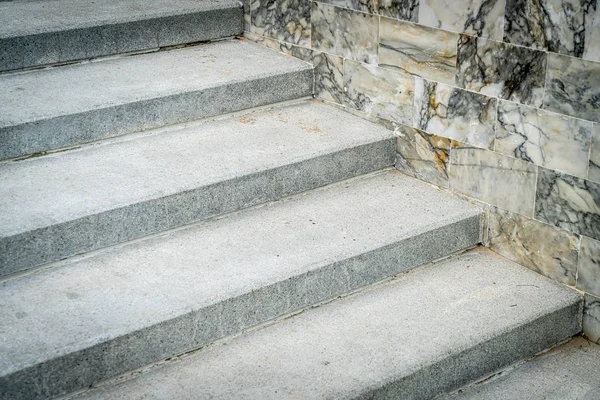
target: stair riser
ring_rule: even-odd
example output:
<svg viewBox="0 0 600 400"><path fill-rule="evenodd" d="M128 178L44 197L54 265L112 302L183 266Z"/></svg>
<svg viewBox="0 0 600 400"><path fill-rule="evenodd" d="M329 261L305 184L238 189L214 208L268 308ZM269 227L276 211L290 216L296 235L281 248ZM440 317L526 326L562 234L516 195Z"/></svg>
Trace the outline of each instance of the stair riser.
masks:
<svg viewBox="0 0 600 400"><path fill-rule="evenodd" d="M239 35L243 32L243 9L239 7L176 15L131 22L98 26L18 37L0 39L0 71L6 71L124 53L147 50L162 47L211 40Z"/></svg>
<svg viewBox="0 0 600 400"><path fill-rule="evenodd" d="M479 243L482 215L477 215L456 222L354 257L329 264L312 271L188 313L166 322L102 343L81 351L0 378L0 397L15 399L33 399L59 395L83 388L121 373L200 347L218 339L238 333L242 330L268 321L275 318L360 288L455 252L462 251Z"/></svg>
<svg viewBox="0 0 600 400"><path fill-rule="evenodd" d="M77 254L109 246L143 236L280 198L392 166L395 160L394 139L387 139L372 143L253 174L170 196L113 210L42 229L0 239L0 275L12 273Z"/></svg>
<svg viewBox="0 0 600 400"><path fill-rule="evenodd" d="M467 384L483 379L504 368L517 362L531 357L540 352L565 341L581 332L582 301L545 315L538 319L509 331L471 348L456 352L460 349L452 349L454 353L427 368L422 369L407 378L392 382L380 388L363 393L356 399L395 399L418 400L432 399L438 395L455 390Z"/></svg>
<svg viewBox="0 0 600 400"><path fill-rule="evenodd" d="M0 129L0 159L12 158L121 135L198 119L304 97L312 95L313 75L311 69L241 82L234 82L228 85L144 101L45 120Z"/></svg>

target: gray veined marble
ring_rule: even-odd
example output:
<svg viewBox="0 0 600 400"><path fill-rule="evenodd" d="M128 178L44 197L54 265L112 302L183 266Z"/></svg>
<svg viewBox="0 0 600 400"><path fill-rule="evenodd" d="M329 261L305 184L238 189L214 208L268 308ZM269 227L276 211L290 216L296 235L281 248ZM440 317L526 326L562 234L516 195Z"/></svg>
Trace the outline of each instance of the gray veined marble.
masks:
<svg viewBox="0 0 600 400"><path fill-rule="evenodd" d="M418 23L425 25L448 30L456 32L474 34L478 36L501 40L503 35L504 12L505 0L421 0L419 10L419 14Z"/></svg>
<svg viewBox="0 0 600 400"><path fill-rule="evenodd" d="M451 147L453 143L450 139L428 134L422 131L403 125L394 124L394 130L397 136L397 143L396 148L397 156L395 165L397 169L406 174L427 182L443 187L449 187L448 167Z"/></svg>
<svg viewBox="0 0 600 400"><path fill-rule="evenodd" d="M380 23L379 46L379 65L398 69L420 77L452 85L455 83L457 42L459 35L454 33L388 18L381 18Z"/></svg>
<svg viewBox="0 0 600 400"><path fill-rule="evenodd" d="M343 58L324 53L314 52L313 61L315 72L315 86L314 91L317 98L337 103L342 104L344 93L343 89L344 85L343 72Z"/></svg>
<svg viewBox="0 0 600 400"><path fill-rule="evenodd" d="M590 60L600 61L600 45L598 41L598 12L597 0L507 0L505 16L505 28L504 40L507 42L577 57L584 57Z"/></svg>
<svg viewBox="0 0 600 400"><path fill-rule="evenodd" d="M600 242L583 236L581 242L579 260L577 284L577 288L594 295L600 297Z"/></svg>
<svg viewBox="0 0 600 400"><path fill-rule="evenodd" d="M595 239L600 241L600 183L596 183L540 167L538 175L535 214L536 219Z"/></svg>
<svg viewBox="0 0 600 400"><path fill-rule="evenodd" d="M513 213L492 206L490 210L489 227L490 231L489 240L491 249L507 258L566 285L575 286L577 272L579 237L562 229Z"/></svg>
<svg viewBox="0 0 600 400"><path fill-rule="evenodd" d="M501 42L461 35L458 46L456 84L460 87L476 91L488 95L539 107L542 103L543 99L547 60L545 52L530 49L506 44Z"/></svg>
<svg viewBox="0 0 600 400"><path fill-rule="evenodd" d="M311 17L310 6L310 0L252 0L250 7L251 19L251 32L255 34L265 36L282 41L308 47L310 46L311 27L310 22Z"/></svg>
<svg viewBox="0 0 600 400"><path fill-rule="evenodd" d="M319 0L320 3L325 3L340 7L342 7L358 11L367 12L372 12L372 4L373 0Z"/></svg>
<svg viewBox="0 0 600 400"><path fill-rule="evenodd" d="M600 345L600 299L590 295L586 294L584 297L583 324L583 330L587 338L596 343Z"/></svg>
<svg viewBox="0 0 600 400"><path fill-rule="evenodd" d="M346 92L345 105L364 112L370 115L404 124L410 124L412 117L414 86L414 78L409 75L399 72L378 67L374 65L360 63L349 60L344 60L344 81Z"/></svg>
<svg viewBox="0 0 600 400"><path fill-rule="evenodd" d="M600 122L600 63L596 63L558 54L548 53L548 69L546 79L546 87L543 108L560 113L584 119Z"/></svg>
<svg viewBox="0 0 600 400"><path fill-rule="evenodd" d="M321 3L313 2L311 15L312 21L312 48L319 51L329 52L342 57L369 63L377 63L377 40L379 28L379 18L374 15L336 7Z"/></svg>
<svg viewBox="0 0 600 400"><path fill-rule="evenodd" d="M588 170L588 179L600 182L600 124L596 122L593 126L592 145L591 144L590 158Z"/></svg>
<svg viewBox="0 0 600 400"><path fill-rule="evenodd" d="M450 168L450 188L456 191L517 214L531 216L533 212L536 186L536 173L537 167L524 161L504 156L493 151L465 146L461 146L451 149Z"/></svg>
<svg viewBox="0 0 600 400"><path fill-rule="evenodd" d="M372 7L372 11L382 16L403 20L417 22L419 6L419 0L371 0Z"/></svg>
<svg viewBox="0 0 600 400"><path fill-rule="evenodd" d="M498 107L496 131L495 151L507 155L525 160L544 167L559 170L585 179L588 166L587 161L590 145L592 130L592 122L576 119L534 108L505 101L500 101Z"/></svg>
<svg viewBox="0 0 600 400"><path fill-rule="evenodd" d="M485 148L491 148L494 140L494 128L497 104L497 100L486 96L439 83L427 81L419 78L415 78L415 93L413 127L434 134L450 138L475 146Z"/></svg>

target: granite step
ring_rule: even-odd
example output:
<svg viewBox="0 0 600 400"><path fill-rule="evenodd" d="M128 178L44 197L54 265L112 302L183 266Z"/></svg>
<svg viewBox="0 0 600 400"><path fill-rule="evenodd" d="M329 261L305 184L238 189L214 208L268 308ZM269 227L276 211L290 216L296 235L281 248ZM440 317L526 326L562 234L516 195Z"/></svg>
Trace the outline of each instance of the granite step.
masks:
<svg viewBox="0 0 600 400"><path fill-rule="evenodd" d="M194 120L207 117L312 95L313 76L312 65L243 40L227 40L219 42L173 50L20 73L0 75L0 148L0 159L14 158L80 144L120 135Z"/></svg>
<svg viewBox="0 0 600 400"><path fill-rule="evenodd" d="M169 232L59 263L53 267L0 282L0 338L0 398L47 398L90 386L99 381L202 346L245 329L346 293L447 255L473 247L480 241L482 211L471 204L443 193L431 186L389 170L363 176ZM548 305L556 304L552 285L544 285ZM420 295L411 300L421 302Z"/></svg>
<svg viewBox="0 0 600 400"><path fill-rule="evenodd" d="M20 1L0 2L0 71L5 71L124 53L148 50L163 47L211 40L239 35L243 32L243 11L241 3L235 0L105 0L101 1L91 0L66 1L62 0Z"/></svg>
<svg viewBox="0 0 600 400"><path fill-rule="evenodd" d="M391 167L395 158L393 132L330 106L308 100L155 130L74 150L13 162L0 162L0 275L11 273L218 215L273 200L363 174Z"/></svg>
<svg viewBox="0 0 600 400"><path fill-rule="evenodd" d="M579 294L516 264L480 250L435 263L350 296L321 306L234 339L215 344L181 359L133 376L120 384L106 384L75 398L82 399L284 399L429 399L539 352L578 333L580 329L582 300Z"/></svg>
<svg viewBox="0 0 600 400"><path fill-rule="evenodd" d="M600 346L588 341L581 337L576 337L568 343L558 347L531 360L504 371L493 378L465 388L450 395L438 398L440 400L587 400L600 400Z"/></svg>

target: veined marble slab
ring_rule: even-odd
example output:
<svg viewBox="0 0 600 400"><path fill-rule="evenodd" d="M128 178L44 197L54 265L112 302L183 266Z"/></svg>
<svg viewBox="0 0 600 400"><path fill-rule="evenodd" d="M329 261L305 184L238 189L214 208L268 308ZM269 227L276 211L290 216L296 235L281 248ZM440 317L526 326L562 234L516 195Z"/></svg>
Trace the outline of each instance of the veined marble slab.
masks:
<svg viewBox="0 0 600 400"><path fill-rule="evenodd" d="M489 233L490 248L505 257L566 285L575 286L577 274L579 237L562 229L516 214L492 206L490 210Z"/></svg>
<svg viewBox="0 0 600 400"><path fill-rule="evenodd" d="M582 237L579 257L579 261L577 283L577 288L594 295L600 297L600 241L591 239L584 236Z"/></svg>
<svg viewBox="0 0 600 400"><path fill-rule="evenodd" d="M409 127L405 125L396 125L394 130L397 135L397 141L396 148L397 156L395 165L397 169L408 175L427 182L443 187L449 187L448 167L451 149L453 141L443 137L428 134L420 130Z"/></svg>
<svg viewBox="0 0 600 400"><path fill-rule="evenodd" d="M373 0L319 0L320 3L325 3L333 5L333 6L342 7L358 11L367 12L372 12L372 6Z"/></svg>
<svg viewBox="0 0 600 400"><path fill-rule="evenodd" d="M538 107L542 105L543 99L547 60L545 52L539 51L491 40L461 35L458 46L456 84L460 87L476 91L484 94Z"/></svg>
<svg viewBox="0 0 600 400"><path fill-rule="evenodd" d="M600 64L572 57L548 53L548 69L546 79L546 88L543 108L560 113L592 121L600 122Z"/></svg>
<svg viewBox="0 0 600 400"><path fill-rule="evenodd" d="M536 173L537 167L524 161L504 156L489 150L465 146L461 146L451 149L450 168L450 188L459 192L503 209L522 215L531 216L533 212L536 186Z"/></svg>
<svg viewBox="0 0 600 400"><path fill-rule="evenodd" d="M382 16L408 21L417 22L419 10L419 0L371 0L372 7L372 11Z"/></svg>
<svg viewBox="0 0 600 400"><path fill-rule="evenodd" d="M497 40L501 40L503 35L504 15L505 0L421 0L419 10L419 15L418 22L427 26L449 30L455 32L472 34Z"/></svg>
<svg viewBox="0 0 600 400"><path fill-rule="evenodd" d="M595 239L600 241L600 183L596 183L544 168L540 168L538 174L535 214L536 219Z"/></svg>
<svg viewBox="0 0 600 400"><path fill-rule="evenodd" d="M313 57L313 61L315 73L315 82L314 89L315 97L340 104L342 104L344 95L343 62L343 58L325 53L315 51Z"/></svg>
<svg viewBox="0 0 600 400"><path fill-rule="evenodd" d="M311 9L312 27L312 48L319 51L329 52L342 57L369 63L377 63L377 55L379 24L378 16L370 14L332 6L313 1Z"/></svg>
<svg viewBox="0 0 600 400"><path fill-rule="evenodd" d="M495 151L530 162L548 168L559 170L582 178L586 177L592 130L591 122L565 116L526 106L500 100L498 107L496 132Z"/></svg>
<svg viewBox="0 0 600 400"><path fill-rule="evenodd" d="M344 79L346 92L345 101L346 105L374 116L404 124L410 125L412 119L414 88L414 77L397 71L389 70L369 64L364 64L349 60L344 60Z"/></svg>
<svg viewBox="0 0 600 400"><path fill-rule="evenodd" d="M311 28L311 23L310 0L252 0L250 5L251 23L251 32L255 34L265 36L282 41L308 47L310 46Z"/></svg>
<svg viewBox="0 0 600 400"><path fill-rule="evenodd" d="M591 144L590 158L588 170L588 179L600 182L600 124L596 122L593 126L592 145Z"/></svg>
<svg viewBox="0 0 600 400"><path fill-rule="evenodd" d="M497 103L496 99L443 84L429 81L419 78L415 78L415 93L413 127L437 135L457 140L475 146L485 148L492 148L495 134L494 129Z"/></svg>
<svg viewBox="0 0 600 400"><path fill-rule="evenodd" d="M600 298L597 298L588 294L584 296L583 325L583 330L588 339L595 343L600 344Z"/></svg>
<svg viewBox="0 0 600 400"><path fill-rule="evenodd" d="M396 68L405 72L427 79L452 85L455 83L458 34L388 18L380 18L379 48L379 65Z"/></svg>
<svg viewBox="0 0 600 400"><path fill-rule="evenodd" d="M510 43L588 59L594 61L600 61L600 30L597 0L507 0L505 16L505 29L504 40Z"/></svg>

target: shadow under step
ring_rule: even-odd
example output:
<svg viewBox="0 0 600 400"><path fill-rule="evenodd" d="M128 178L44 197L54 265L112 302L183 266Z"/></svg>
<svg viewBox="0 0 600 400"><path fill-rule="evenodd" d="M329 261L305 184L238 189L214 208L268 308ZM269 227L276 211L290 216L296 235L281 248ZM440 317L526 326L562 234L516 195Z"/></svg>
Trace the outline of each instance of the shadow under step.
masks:
<svg viewBox="0 0 600 400"><path fill-rule="evenodd" d="M50 397L81 389L108 378L203 346L216 340L373 283L444 256L473 247L480 241L482 211L472 205L395 171L385 171L341 182L279 201L104 251L1 283L0 334L3 339L0 356L0 397L13 399ZM407 297L409 304L423 304L425 295L437 296L436 291L417 290ZM390 307L384 314L401 318L403 312ZM544 290L549 301L556 289ZM360 323L349 315L347 323ZM335 340L352 338L341 334Z"/></svg>
<svg viewBox="0 0 600 400"><path fill-rule="evenodd" d="M312 65L255 44L240 40L228 40L219 42L173 50L7 75L0 75L0 151L0 159L13 158L145 130L312 95L313 75Z"/></svg>
<svg viewBox="0 0 600 400"><path fill-rule="evenodd" d="M296 104L284 106L159 130L145 135L37 158L0 164L0 274L11 273L218 215L273 200L363 174L391 167L395 158L393 132L330 106L312 101L302 101Z"/></svg>
<svg viewBox="0 0 600 400"><path fill-rule="evenodd" d="M240 2L235 0L101 0L79 0L75 1L53 0L0 2L0 71L5 71L124 53L147 50L163 47L211 40L239 35L243 32L243 10Z"/></svg>
<svg viewBox="0 0 600 400"><path fill-rule="evenodd" d="M580 332L581 295L518 265L483 251L468 253L421 268L397 279L316 308L225 343L217 344L185 358L115 386L104 386L78 399L272 399L292 398L309 399L387 399L420 400L428 399L532 355Z"/></svg>

